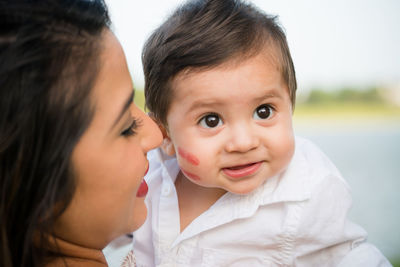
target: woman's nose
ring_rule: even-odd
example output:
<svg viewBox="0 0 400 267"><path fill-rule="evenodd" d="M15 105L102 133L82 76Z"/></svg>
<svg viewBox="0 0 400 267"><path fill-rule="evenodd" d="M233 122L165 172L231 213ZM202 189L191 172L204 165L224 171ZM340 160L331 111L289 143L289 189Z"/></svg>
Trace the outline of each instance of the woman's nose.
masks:
<svg viewBox="0 0 400 267"><path fill-rule="evenodd" d="M147 114L143 113L142 115L143 121L143 129L141 139L141 143L143 150L147 152L148 151L161 145L163 139L161 131L158 126Z"/></svg>

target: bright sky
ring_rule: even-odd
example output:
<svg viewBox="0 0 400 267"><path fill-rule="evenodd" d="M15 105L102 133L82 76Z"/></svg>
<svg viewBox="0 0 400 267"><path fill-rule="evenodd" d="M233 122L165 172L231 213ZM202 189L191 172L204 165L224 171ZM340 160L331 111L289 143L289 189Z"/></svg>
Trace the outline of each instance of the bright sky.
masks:
<svg viewBox="0 0 400 267"><path fill-rule="evenodd" d="M297 73L299 88L320 87L331 88L343 86L356 86L360 87L374 85L400 84L400 1L396 0L291 0L251 0L254 4L268 13L280 16L279 20L285 29ZM113 29L120 40L127 56L128 63L134 82L139 89L143 86L143 75L140 56L143 44L152 31L168 16L175 7L184 2L183 0L107 0L113 22Z"/></svg>

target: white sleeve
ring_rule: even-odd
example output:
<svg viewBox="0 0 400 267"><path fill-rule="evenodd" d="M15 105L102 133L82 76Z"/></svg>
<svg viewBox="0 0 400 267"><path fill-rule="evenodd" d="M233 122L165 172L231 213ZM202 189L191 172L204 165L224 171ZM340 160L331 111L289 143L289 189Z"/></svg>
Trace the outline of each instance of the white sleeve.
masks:
<svg viewBox="0 0 400 267"><path fill-rule="evenodd" d="M294 258L295 266L338 266L341 261L344 265L343 266L359 266L354 264L360 262L364 262L364 248L367 249L364 245L367 235L364 229L348 220L347 214L352 202L349 188L345 181L340 177L334 175L330 175L322 180L312 191L310 199L303 203L304 205L300 220L296 241ZM386 260L380 253L376 253L369 256L377 262L382 262ZM364 266L386 266L384 265L361 265ZM371 246L368 251L372 251Z"/></svg>
<svg viewBox="0 0 400 267"><path fill-rule="evenodd" d="M390 263L382 254L376 247L371 244L367 243L363 243L358 246L350 251L342 260L337 267L389 267L393 266Z"/></svg>

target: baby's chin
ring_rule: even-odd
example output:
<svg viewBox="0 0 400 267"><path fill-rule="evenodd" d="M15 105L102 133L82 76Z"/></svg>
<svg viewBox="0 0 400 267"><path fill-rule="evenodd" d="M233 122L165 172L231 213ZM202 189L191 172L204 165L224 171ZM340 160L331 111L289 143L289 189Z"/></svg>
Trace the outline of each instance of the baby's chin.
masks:
<svg viewBox="0 0 400 267"><path fill-rule="evenodd" d="M257 189L255 188L248 188L250 189L234 190L226 190L229 192L236 195L248 195L252 193Z"/></svg>
<svg viewBox="0 0 400 267"><path fill-rule="evenodd" d="M258 188L263 185L265 181L260 181L262 182L253 183L247 184L249 185L243 184L238 184L233 186L225 187L223 189L233 194L240 195L248 195L253 193Z"/></svg>

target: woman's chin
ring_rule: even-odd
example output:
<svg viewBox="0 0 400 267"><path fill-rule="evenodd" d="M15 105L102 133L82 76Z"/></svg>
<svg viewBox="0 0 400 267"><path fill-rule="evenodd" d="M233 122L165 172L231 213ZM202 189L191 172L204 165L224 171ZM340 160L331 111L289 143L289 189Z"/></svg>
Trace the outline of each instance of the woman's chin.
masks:
<svg viewBox="0 0 400 267"><path fill-rule="evenodd" d="M136 201L133 214L132 215L132 219L133 223L131 225L131 232L135 231L136 230L141 226L143 225L146 219L147 215L147 210L146 206L144 202L144 198L136 198Z"/></svg>

